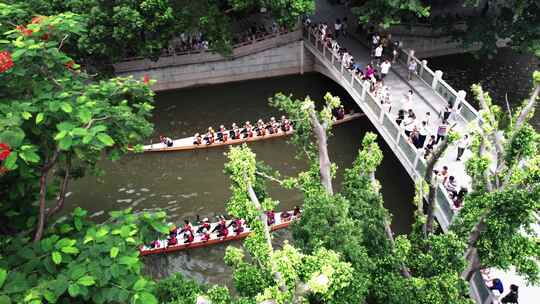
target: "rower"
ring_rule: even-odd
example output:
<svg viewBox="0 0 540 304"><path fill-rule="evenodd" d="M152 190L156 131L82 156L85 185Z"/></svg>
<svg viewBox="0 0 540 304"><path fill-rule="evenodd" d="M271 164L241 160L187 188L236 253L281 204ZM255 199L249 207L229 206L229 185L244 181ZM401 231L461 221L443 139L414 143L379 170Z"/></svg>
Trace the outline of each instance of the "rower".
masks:
<svg viewBox="0 0 540 304"><path fill-rule="evenodd" d="M293 215L297 218L301 216L301 211L300 207L296 206L295 207L293 213Z"/></svg>
<svg viewBox="0 0 540 304"><path fill-rule="evenodd" d="M245 124L244 128L242 132L245 133L244 138L248 138L253 137L253 128L249 121L248 120Z"/></svg>
<svg viewBox="0 0 540 304"><path fill-rule="evenodd" d="M173 140L171 138L162 136L160 134L160 141L165 145L168 147L172 147L173 145Z"/></svg>
<svg viewBox="0 0 540 304"><path fill-rule="evenodd" d="M289 120L284 116L282 116L281 119L281 128L283 132L289 132L291 129L291 125Z"/></svg>
<svg viewBox="0 0 540 304"><path fill-rule="evenodd" d="M287 211L283 211L282 213L281 211L280 218L282 222L286 222L290 220L292 215L292 214Z"/></svg>
<svg viewBox="0 0 540 304"><path fill-rule="evenodd" d="M208 218L204 218L199 226L197 230L197 233L201 233L205 231L209 231L211 227L211 225Z"/></svg>
<svg viewBox="0 0 540 304"><path fill-rule="evenodd" d="M345 110L343 106L340 106L337 110L337 114L336 116L337 120L342 120L344 118L345 114Z"/></svg>
<svg viewBox="0 0 540 304"><path fill-rule="evenodd" d="M228 133L224 126L225 125L220 125L219 132L217 134L217 140L222 142L226 142L228 139Z"/></svg>
<svg viewBox="0 0 540 304"><path fill-rule="evenodd" d="M229 133L230 133L230 138L233 139L239 139L240 137L240 131L235 122L234 124L233 122L232 127Z"/></svg>
<svg viewBox="0 0 540 304"><path fill-rule="evenodd" d="M274 210L270 211L267 211L265 212L267 217L267 224L270 226L274 224L275 222L275 215Z"/></svg>
<svg viewBox="0 0 540 304"><path fill-rule="evenodd" d="M176 236L172 237L169 237L167 241L167 246L174 246L178 244L178 242Z"/></svg>
<svg viewBox="0 0 540 304"><path fill-rule="evenodd" d="M204 232L203 236L201 238L202 241L205 242L209 241L211 236L209 232Z"/></svg>
<svg viewBox="0 0 540 304"><path fill-rule="evenodd" d="M172 237L176 237L178 229L177 229L176 225L172 225L169 230L169 236Z"/></svg>
<svg viewBox="0 0 540 304"><path fill-rule="evenodd" d="M266 126L262 119L259 119L257 123L257 126L256 131L258 136L265 136L266 134Z"/></svg>
<svg viewBox="0 0 540 304"><path fill-rule="evenodd" d="M266 125L266 127L270 134L274 134L275 133L275 129L274 127L276 123L275 118L273 117L271 117L269 122Z"/></svg>
<svg viewBox="0 0 540 304"><path fill-rule="evenodd" d="M160 246L159 240L155 240L152 242L151 243L149 247L153 249L155 248L159 248Z"/></svg>
<svg viewBox="0 0 540 304"><path fill-rule="evenodd" d="M202 136L198 133L197 132L194 136L194 140L193 143L194 145L198 145L202 144L203 138L202 140Z"/></svg>
<svg viewBox="0 0 540 304"><path fill-rule="evenodd" d="M244 228L242 225L242 220L239 218L234 219L236 220L231 221L231 222L227 227L233 226L234 229L233 229L236 234L237 235L241 234L244 230Z"/></svg>
<svg viewBox="0 0 540 304"><path fill-rule="evenodd" d="M188 244L194 241L194 236L193 231L189 230L190 231L185 234L184 235L184 243L187 244Z"/></svg>
<svg viewBox="0 0 540 304"><path fill-rule="evenodd" d="M207 146L208 145L213 144L215 140L215 133L212 127L209 127L208 130L207 134L205 138Z"/></svg>
<svg viewBox="0 0 540 304"><path fill-rule="evenodd" d="M184 220L184 225L182 229L181 229L179 233L189 232L193 233L193 229L189 221L188 220Z"/></svg>

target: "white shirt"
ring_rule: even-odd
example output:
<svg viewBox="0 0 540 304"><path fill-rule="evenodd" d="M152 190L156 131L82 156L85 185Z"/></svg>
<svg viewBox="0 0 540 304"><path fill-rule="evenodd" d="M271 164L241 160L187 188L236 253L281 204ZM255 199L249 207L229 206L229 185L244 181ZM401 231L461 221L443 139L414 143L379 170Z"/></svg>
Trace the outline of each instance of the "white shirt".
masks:
<svg viewBox="0 0 540 304"><path fill-rule="evenodd" d="M386 61L381 64L381 72L382 74L386 74L388 73L391 66L390 62L386 62Z"/></svg>
<svg viewBox="0 0 540 304"><path fill-rule="evenodd" d="M406 117L404 121L404 127L406 131L413 131L415 126L415 121L414 119L410 117Z"/></svg>
<svg viewBox="0 0 540 304"><path fill-rule="evenodd" d="M375 51L375 57L380 57L382 56L383 48L384 47L380 46L376 48Z"/></svg>
<svg viewBox="0 0 540 304"><path fill-rule="evenodd" d="M380 39L378 35L376 34L375 34L372 39L372 42L374 45L379 43L379 39Z"/></svg>
<svg viewBox="0 0 540 304"><path fill-rule="evenodd" d="M464 149L468 148L469 144L470 144L469 139L470 138L463 138L458 141L458 147Z"/></svg>
<svg viewBox="0 0 540 304"><path fill-rule="evenodd" d="M335 23L334 26L335 30L337 31L341 30L342 24Z"/></svg>

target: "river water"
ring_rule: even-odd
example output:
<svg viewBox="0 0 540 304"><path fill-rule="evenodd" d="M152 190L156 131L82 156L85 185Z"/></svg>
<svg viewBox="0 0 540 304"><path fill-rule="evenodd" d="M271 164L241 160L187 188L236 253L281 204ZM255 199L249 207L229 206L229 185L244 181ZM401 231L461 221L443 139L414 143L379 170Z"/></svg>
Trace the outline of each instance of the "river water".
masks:
<svg viewBox="0 0 540 304"><path fill-rule="evenodd" d="M454 89L458 90L462 89L467 91L467 100L477 108L479 107L470 90L472 84L480 83L485 91L489 92L494 102L502 107L506 111L506 97L512 109L518 108L523 100L529 97L532 89L532 74L534 70L540 70L540 60L530 54L519 53L508 48L504 49L499 49L497 54L493 58L481 57L477 57L472 54L457 54L432 58L428 58L428 66L434 70L439 70L443 71L443 79L447 81ZM534 116L531 120L531 124L538 130L540 130L540 110L537 110Z"/></svg>
<svg viewBox="0 0 540 304"><path fill-rule="evenodd" d="M103 220L109 211L132 207L135 211L163 209L168 213L170 222L180 223L185 218L193 220L197 214L208 218L225 213L225 202L229 196L229 181L223 170L226 148L215 148L206 150L129 155L116 162L104 161L98 165L107 172L102 178L87 177L73 183L67 204L68 210L78 206L87 209L95 220ZM279 91L302 98L307 95L316 100L321 100L326 91L341 97L348 108L352 107L352 100L344 90L331 80L319 74L306 74L194 88L158 93L153 120L155 127L154 141L161 134L176 138L189 136L210 126L226 125L281 115L268 104L267 98ZM407 233L410 229L413 211L412 200L414 187L407 174L381 138L380 144L384 152L384 160L376 175L381 182L386 206L394 215L392 225L395 233ZM172 254L156 263L172 271L181 271L202 281L222 282L231 277L228 268L222 261L225 245L218 245L213 247ZM377 132L366 117L337 127L329 142L331 159L339 165L339 170L335 188L340 184L343 169L350 166L355 157L364 133L368 131ZM254 142L249 145L257 155L257 159L263 161L286 176L293 175L306 167L305 160L295 160L295 148L283 139ZM291 209L302 201L300 192L284 190L269 182L269 191L272 197L281 202L277 209ZM278 239L288 238L288 232L278 232Z"/></svg>

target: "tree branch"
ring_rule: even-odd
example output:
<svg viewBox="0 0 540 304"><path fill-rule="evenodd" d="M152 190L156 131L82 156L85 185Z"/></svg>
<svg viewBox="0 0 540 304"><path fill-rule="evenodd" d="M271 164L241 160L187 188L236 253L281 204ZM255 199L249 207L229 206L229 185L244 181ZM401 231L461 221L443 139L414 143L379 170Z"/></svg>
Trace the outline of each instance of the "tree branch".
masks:
<svg viewBox="0 0 540 304"><path fill-rule="evenodd" d="M260 219L263 224L264 230L264 234L268 248L269 248L270 252L273 252L273 247L271 241L270 228L269 228L266 214L262 208L262 207L251 184L248 183L247 188L249 197L252 202L260 213ZM279 287L282 292L287 292L288 290L286 283L283 279L282 275L279 271L275 270L277 267L276 265L272 265L274 278Z"/></svg>
<svg viewBox="0 0 540 304"><path fill-rule="evenodd" d="M277 183L281 185L285 182L281 180L280 180L265 173L264 172L256 171L255 174L268 179Z"/></svg>
<svg viewBox="0 0 540 304"><path fill-rule="evenodd" d="M92 125L94 122L99 121L105 120L111 117L108 116L106 116L99 118L91 119L88 124L85 128L85 129L89 129Z"/></svg>
<svg viewBox="0 0 540 304"><path fill-rule="evenodd" d="M64 177L61 185L60 192L58 196L57 202L54 208L49 210L47 214L46 219L47 221L55 214L60 210L62 209L64 204L67 190L70 177L71 163L71 157L68 155L67 157Z"/></svg>
<svg viewBox="0 0 540 304"><path fill-rule="evenodd" d="M319 163L320 177L321 183L327 192L331 195L333 195L332 179L331 172L331 163L329 157L327 143L327 138L325 126L321 124L315 114L315 110L310 110L309 113L310 119L313 126L313 131L317 139L318 144L319 156Z"/></svg>
<svg viewBox="0 0 540 304"><path fill-rule="evenodd" d="M47 177L50 170L55 164L57 160L60 153L60 149L58 147L53 154L50 160L47 159L44 165L41 169L41 173L39 181L40 188L39 197L39 213L37 226L36 231L34 237L34 242L36 243L40 241L43 235L44 228L45 224L45 208L47 189Z"/></svg>

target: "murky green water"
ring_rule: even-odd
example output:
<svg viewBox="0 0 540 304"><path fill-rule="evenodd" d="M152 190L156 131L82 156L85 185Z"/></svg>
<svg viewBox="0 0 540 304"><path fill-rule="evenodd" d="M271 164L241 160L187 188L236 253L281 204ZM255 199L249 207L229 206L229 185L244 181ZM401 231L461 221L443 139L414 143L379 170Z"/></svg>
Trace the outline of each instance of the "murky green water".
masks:
<svg viewBox="0 0 540 304"><path fill-rule="evenodd" d="M88 210L98 220L104 218L103 212L130 207L139 210L165 209L171 222L180 222L185 218L194 219L197 214L203 217L211 217L225 212L225 202L229 196L229 181L223 170L225 148L205 149L207 150L130 155L117 162L104 161L99 165L108 173L97 180L91 176L73 183L67 206L80 206ZM281 115L268 105L267 98L278 92L289 93L303 98L306 94L319 101L327 91L340 96L349 107L353 105L347 93L331 80L318 74L307 74L303 76L298 75L187 89L161 93L157 96L154 120L156 130L154 141L161 134L176 138L189 136L210 126L217 127L221 124L226 125ZM412 217L412 208L413 185L406 173L385 143L381 140L385 158L376 175L381 181L386 205L393 213L393 229L399 233L409 232ZM227 267L222 262L225 245L168 255L168 268L173 271L180 270L202 280L221 282L229 276ZM329 141L332 160L341 168L335 186L340 183L343 169L350 166L356 155L361 139L366 131L375 131L367 117L335 128L334 135ZM285 175L293 175L306 167L305 161L294 159L294 147L284 139L265 140L248 145L257 153L257 159L265 162ZM276 184L268 183L270 195L281 202L279 209L290 209L302 200L301 193L280 189ZM281 240L288 232L279 232Z"/></svg>

